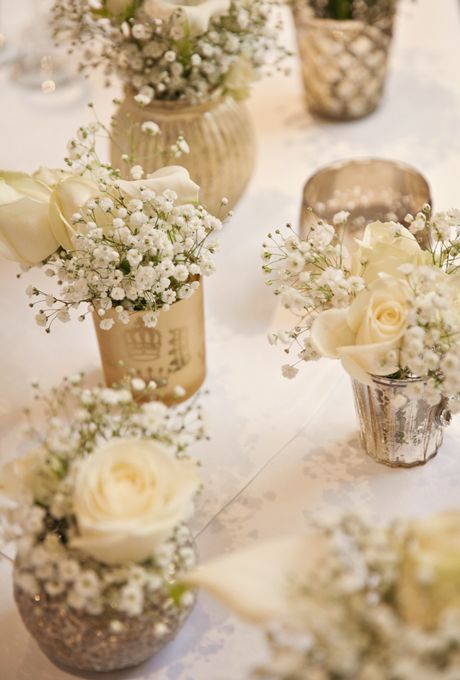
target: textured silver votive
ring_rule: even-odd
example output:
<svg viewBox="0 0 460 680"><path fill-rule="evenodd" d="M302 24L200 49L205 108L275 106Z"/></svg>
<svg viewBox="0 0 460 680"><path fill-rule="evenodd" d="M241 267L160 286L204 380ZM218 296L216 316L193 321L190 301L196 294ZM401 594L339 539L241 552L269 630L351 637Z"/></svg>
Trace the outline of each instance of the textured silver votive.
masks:
<svg viewBox="0 0 460 680"><path fill-rule="evenodd" d="M443 441L444 427L450 423L451 416L446 399L436 406L428 404L422 397L416 398L407 394L409 387L415 382L423 382L419 378L400 380L376 376L372 376L372 385L366 385L356 380L352 380L355 403L360 425L361 442L367 454L376 461L392 467L411 467L425 463L436 455ZM398 397L405 397L406 401L402 406Z"/></svg>

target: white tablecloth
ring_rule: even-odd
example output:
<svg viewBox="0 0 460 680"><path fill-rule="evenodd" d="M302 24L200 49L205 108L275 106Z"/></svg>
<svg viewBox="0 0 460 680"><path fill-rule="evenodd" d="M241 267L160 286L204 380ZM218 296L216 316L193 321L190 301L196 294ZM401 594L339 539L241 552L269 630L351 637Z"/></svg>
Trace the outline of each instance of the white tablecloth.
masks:
<svg viewBox="0 0 460 680"><path fill-rule="evenodd" d="M400 12L386 97L378 112L360 122L337 124L312 119L305 111L297 68L289 78L275 77L257 85L249 104L259 139L259 163L247 193L223 234L217 274L206 283L209 374L206 385L211 395L205 399L211 442L194 450L202 460L205 487L194 522L201 558L207 558L263 538L300 531L311 514L344 507L384 520L397 514L418 515L458 504L459 448L460 423L456 421L448 430L441 454L424 468L394 471L371 462L359 448L349 380L338 365L326 361L305 366L295 382L281 378L282 352L267 345L266 334L276 323L276 301L264 284L260 269L259 249L267 231L298 219L302 184L320 166L342 157L379 156L410 162L429 177L437 210L460 205L460 30L458 0L403 2ZM50 337L36 326L24 292L27 281L15 279L16 266L0 261L0 431L0 460L14 456L20 446L20 410L30 397L29 382L36 377L45 387L78 370L99 371L99 357L91 323L56 325ZM40 165L61 166L66 142L79 125L91 118L85 103L94 101L100 117L108 119L115 90L104 90L98 79L48 96L24 91L10 81L1 70L0 159L3 168L32 171ZM109 675L115 680L234 680L245 678L245 670L264 652L260 633L237 621L203 594L194 612L175 642L150 662L137 669ZM12 601L10 550L0 561L0 680L63 680L74 676L55 667L40 651L23 626ZM16 23L27 15L27 3L19 0L6 9L6 20ZM291 30L285 38L293 44Z"/></svg>

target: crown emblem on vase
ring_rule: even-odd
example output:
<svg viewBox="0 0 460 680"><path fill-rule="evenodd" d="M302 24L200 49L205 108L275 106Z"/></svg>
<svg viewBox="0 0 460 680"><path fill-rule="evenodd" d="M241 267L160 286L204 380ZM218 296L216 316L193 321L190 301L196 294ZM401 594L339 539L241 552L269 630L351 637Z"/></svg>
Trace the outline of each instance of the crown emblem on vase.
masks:
<svg viewBox="0 0 460 680"><path fill-rule="evenodd" d="M159 359L161 354L162 337L160 332L153 328L147 328L140 317L134 324L132 328L124 332L124 341L127 352L131 359L135 361L155 361Z"/></svg>

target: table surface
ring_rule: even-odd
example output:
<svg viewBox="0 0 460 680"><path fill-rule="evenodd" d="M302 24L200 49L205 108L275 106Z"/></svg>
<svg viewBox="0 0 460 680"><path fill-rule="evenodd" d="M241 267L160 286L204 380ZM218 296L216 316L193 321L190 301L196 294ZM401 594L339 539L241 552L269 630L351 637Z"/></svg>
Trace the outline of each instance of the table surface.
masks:
<svg viewBox="0 0 460 680"><path fill-rule="evenodd" d="M363 121L339 124L315 120L305 111L297 66L288 78L275 77L258 84L249 103L259 142L259 163L248 190L223 234L217 274L206 283L209 397L204 398L211 440L193 451L203 462L204 489L193 524L202 558L208 558L264 538L302 531L310 516L337 508L347 508L384 521L397 514L415 516L458 504L460 422L456 419L447 432L441 454L424 468L395 470L379 466L365 456L359 446L349 380L337 364L326 361L305 366L296 380L287 382L280 374L283 353L267 344L266 334L280 322L275 300L264 284L260 269L260 248L266 232L289 221L297 222L303 183L319 166L345 157L376 156L398 159L415 165L430 179L436 209L459 206L460 148L460 28L458 0L403 1L398 21L386 98L378 111ZM13 457L20 449L21 408L30 400L29 384L34 377L47 387L78 370L99 371L98 351L92 325L73 323L56 327L50 337L35 325L24 294L25 281L15 279L16 266L0 261L0 375L0 461ZM1 167L33 172L39 165L61 166L67 140L82 123L90 119L85 104L93 100L101 117L108 119L116 90L105 90L97 78L49 95L27 91L9 80L6 68L0 69L1 103L0 111ZM203 594L194 612L174 643L140 668L109 675L114 680L238 680L263 653L262 635L231 616ZM55 667L40 651L23 626L13 604L11 583L12 553L8 549L0 561L0 680L63 680L74 676ZM27 0L18 0L5 9L4 25L18 25L29 16ZM294 44L289 21L285 40Z"/></svg>

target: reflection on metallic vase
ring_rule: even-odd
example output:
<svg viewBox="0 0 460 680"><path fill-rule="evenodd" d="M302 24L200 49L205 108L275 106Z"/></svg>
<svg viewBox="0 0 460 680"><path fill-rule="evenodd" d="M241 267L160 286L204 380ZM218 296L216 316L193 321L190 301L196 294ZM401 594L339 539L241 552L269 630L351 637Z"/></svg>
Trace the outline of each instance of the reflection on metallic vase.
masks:
<svg viewBox="0 0 460 680"><path fill-rule="evenodd" d="M403 224L408 213L414 215L426 204L432 205L430 186L424 176L411 166L401 162L375 158L362 158L337 162L320 169L307 182L304 188L301 207L300 230L301 235L305 235L312 217L310 210L319 218L331 223L334 215L338 212L344 210L350 213L346 228L345 240L348 247L353 246L352 239L360 236L365 225L372 221L397 221Z"/></svg>
<svg viewBox="0 0 460 680"><path fill-rule="evenodd" d="M415 383L422 383L421 379L398 380L382 377L372 376L372 385L364 384L356 380L352 381L356 408L360 424L361 441L368 455L378 462L394 467L410 467L423 464L435 456L443 440L443 427L450 423L451 416L446 400L435 406L430 405L422 398L407 396L408 388Z"/></svg>
<svg viewBox="0 0 460 680"><path fill-rule="evenodd" d="M295 7L294 16L306 98L308 106L312 112L329 118L341 120L351 120L366 116L378 106L383 94L387 70L388 56L392 38L394 16L392 13L371 24L356 20L337 20L312 17L306 2L304 7Z"/></svg>
<svg viewBox="0 0 460 680"><path fill-rule="evenodd" d="M128 170L121 156L132 148L136 148L136 161L148 172L152 172L168 164L179 164L188 169L192 178L201 188L200 199L210 212L219 216L222 212L221 201L225 196L229 202L224 213L233 208L241 197L252 175L256 156L255 136L250 116L244 103L235 101L232 97L221 97L204 104L190 105L180 102L156 101L142 108L138 105L128 91L115 115L111 153L112 164L126 174ZM182 134L190 148L190 154L184 154L176 161L165 152L175 141ZM161 134L154 136L143 133L139 127L146 121L153 121L161 127Z"/></svg>
<svg viewBox="0 0 460 680"><path fill-rule="evenodd" d="M155 328L146 328L143 319L143 312L131 312L129 324L125 325L117 321L110 330L102 330L99 326L100 319L95 315L94 319L105 380L108 386L118 382L128 374L135 374L148 382L153 379L161 388L154 394L166 404L177 403L189 398L201 387L206 375L206 359L203 287L202 283L190 298L174 303L168 311L161 311ZM176 387L182 387L186 393L179 398L175 393ZM103 318L116 318L116 312L109 312Z"/></svg>
<svg viewBox="0 0 460 680"><path fill-rule="evenodd" d="M163 589L156 590L154 603L137 616L129 616L109 607L101 614L93 615L73 609L67 605L65 595L50 597L42 587L33 595L15 584L14 597L24 625L46 655L54 662L72 670L106 672L119 670L140 664L158 652L175 637L194 607L195 597L185 604L176 605L172 602L170 593Z"/></svg>

